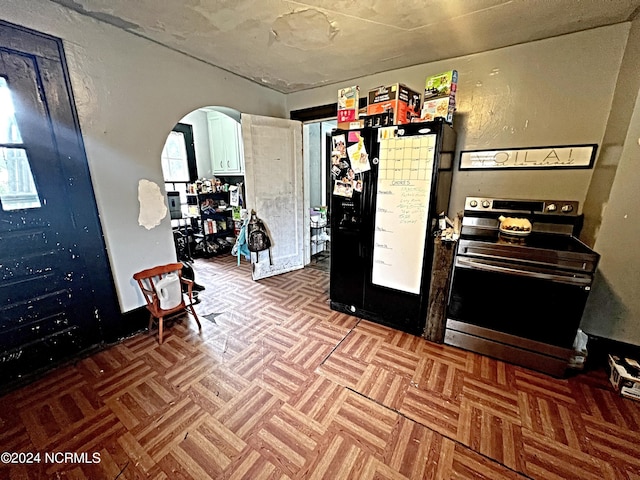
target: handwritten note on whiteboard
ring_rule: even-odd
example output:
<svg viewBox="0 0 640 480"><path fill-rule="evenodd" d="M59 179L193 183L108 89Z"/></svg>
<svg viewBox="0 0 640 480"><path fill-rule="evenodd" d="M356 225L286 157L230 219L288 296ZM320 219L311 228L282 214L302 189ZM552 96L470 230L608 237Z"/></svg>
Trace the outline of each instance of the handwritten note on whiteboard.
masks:
<svg viewBox="0 0 640 480"><path fill-rule="evenodd" d="M374 239L372 280L374 284L412 293L418 294L420 290L426 234L429 220L429 207L436 138L434 134L408 137L398 137L381 141L379 162Z"/></svg>

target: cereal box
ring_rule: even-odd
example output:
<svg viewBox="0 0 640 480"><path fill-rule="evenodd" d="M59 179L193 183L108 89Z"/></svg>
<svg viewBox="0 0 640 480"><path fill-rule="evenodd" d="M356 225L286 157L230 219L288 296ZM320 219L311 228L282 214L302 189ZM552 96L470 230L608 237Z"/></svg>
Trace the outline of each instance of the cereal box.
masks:
<svg viewBox="0 0 640 480"><path fill-rule="evenodd" d="M358 122L359 106L359 86L352 86L338 89L337 116L338 128L348 129L352 123Z"/></svg>
<svg viewBox="0 0 640 480"><path fill-rule="evenodd" d="M431 121L439 117L444 118L446 122L452 123L456 105L456 98L458 75L457 70L453 70L427 77L425 84L424 101L423 108L420 116L419 121Z"/></svg>
<svg viewBox="0 0 640 480"><path fill-rule="evenodd" d="M432 99L425 101L423 109L420 117L420 121L432 121L436 118L440 117L444 118L447 123L452 123L455 110L455 101L450 97Z"/></svg>
<svg viewBox="0 0 640 480"><path fill-rule="evenodd" d="M426 77L424 98L425 102L429 99L446 97L449 96L453 97L455 104L455 97L457 89L458 73L456 69L436 75Z"/></svg>

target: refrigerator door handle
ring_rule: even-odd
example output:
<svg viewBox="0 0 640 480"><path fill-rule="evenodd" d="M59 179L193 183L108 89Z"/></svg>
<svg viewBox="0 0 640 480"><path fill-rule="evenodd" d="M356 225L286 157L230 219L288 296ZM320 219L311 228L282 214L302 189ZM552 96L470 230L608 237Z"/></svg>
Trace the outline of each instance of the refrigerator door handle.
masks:
<svg viewBox="0 0 640 480"><path fill-rule="evenodd" d="M373 201L374 189L372 184L368 189L366 197L367 205L365 205L366 210L364 211L370 211L373 205Z"/></svg>
<svg viewBox="0 0 640 480"><path fill-rule="evenodd" d="M361 243L359 243L359 250L360 258L366 259L367 257L368 259L368 250L366 246Z"/></svg>

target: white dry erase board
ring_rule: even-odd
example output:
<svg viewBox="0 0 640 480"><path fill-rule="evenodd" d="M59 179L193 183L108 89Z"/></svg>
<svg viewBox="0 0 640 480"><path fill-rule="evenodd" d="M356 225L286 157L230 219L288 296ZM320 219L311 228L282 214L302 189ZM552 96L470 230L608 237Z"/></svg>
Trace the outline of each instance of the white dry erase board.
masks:
<svg viewBox="0 0 640 480"><path fill-rule="evenodd" d="M436 135L426 135L394 138L381 140L380 147L375 220L372 278L372 283L398 290L418 294L420 290L426 233L429 220L429 212L432 176L435 155Z"/></svg>

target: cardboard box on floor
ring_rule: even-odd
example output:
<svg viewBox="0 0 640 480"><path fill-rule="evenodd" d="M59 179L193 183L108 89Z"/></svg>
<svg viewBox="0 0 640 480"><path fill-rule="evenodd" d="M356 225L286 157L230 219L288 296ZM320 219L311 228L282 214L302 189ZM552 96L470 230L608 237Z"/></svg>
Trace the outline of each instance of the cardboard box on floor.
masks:
<svg viewBox="0 0 640 480"><path fill-rule="evenodd" d="M615 355L609 355L610 381L616 391L625 397L637 400L640 400L640 376L636 373L635 375L628 371L624 364L627 363L619 357Z"/></svg>

